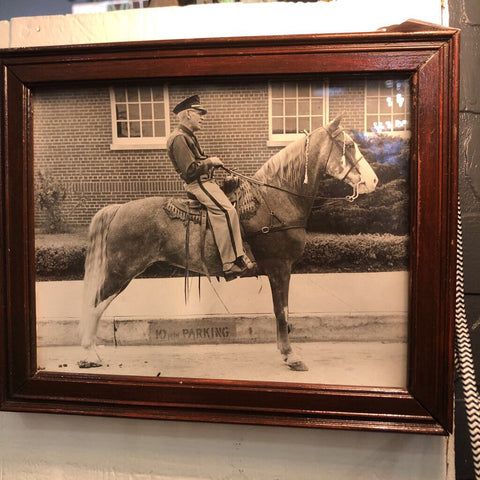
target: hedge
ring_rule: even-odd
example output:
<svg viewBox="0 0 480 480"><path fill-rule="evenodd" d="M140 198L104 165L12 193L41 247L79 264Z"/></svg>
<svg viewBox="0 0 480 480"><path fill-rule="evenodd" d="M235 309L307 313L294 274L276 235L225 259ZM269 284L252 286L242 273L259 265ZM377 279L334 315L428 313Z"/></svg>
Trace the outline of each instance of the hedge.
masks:
<svg viewBox="0 0 480 480"><path fill-rule="evenodd" d="M294 269L294 273L351 272L373 272L403 270L408 267L408 237L404 236L369 234L347 235L327 235L308 233L304 254Z"/></svg>
<svg viewBox="0 0 480 480"><path fill-rule="evenodd" d="M358 132L353 132L354 138L363 154L377 175L379 182L375 191L366 195L362 195L351 204L343 198L352 194L352 188L335 179L327 178L321 182L313 213L309 219L308 228L312 231L326 233L356 234L361 233L388 233L396 235L404 235L408 234L409 208L409 201L408 173L410 145L409 140L398 136L382 135L369 136Z"/></svg>
<svg viewBox="0 0 480 480"><path fill-rule="evenodd" d="M344 199L332 200L322 200L318 201L308 221L308 230L324 233L356 234L361 233L387 233L397 235L406 235L409 227L408 200L408 187L405 180L398 178L379 187L372 193L360 196L355 202L351 203Z"/></svg>
<svg viewBox="0 0 480 480"><path fill-rule="evenodd" d="M408 236L403 236L370 234L346 235L327 235L315 233L308 233L304 255L295 267L294 273L353 272L368 272L401 270L407 268L408 250ZM36 266L37 280L77 280L83 278L84 270L84 260L86 252L86 240L82 237L76 238L71 235L42 235L37 241L35 258ZM159 263L153 266L141 276L146 277L159 277L182 276L183 270Z"/></svg>

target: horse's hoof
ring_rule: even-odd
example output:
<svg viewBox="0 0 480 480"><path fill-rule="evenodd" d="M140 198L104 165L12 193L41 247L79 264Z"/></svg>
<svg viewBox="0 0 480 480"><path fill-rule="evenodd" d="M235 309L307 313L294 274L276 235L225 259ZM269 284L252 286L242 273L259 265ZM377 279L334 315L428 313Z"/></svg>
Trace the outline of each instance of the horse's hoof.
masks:
<svg viewBox="0 0 480 480"><path fill-rule="evenodd" d="M309 370L307 366L303 361L299 360L287 364L290 369L294 371L307 371Z"/></svg>

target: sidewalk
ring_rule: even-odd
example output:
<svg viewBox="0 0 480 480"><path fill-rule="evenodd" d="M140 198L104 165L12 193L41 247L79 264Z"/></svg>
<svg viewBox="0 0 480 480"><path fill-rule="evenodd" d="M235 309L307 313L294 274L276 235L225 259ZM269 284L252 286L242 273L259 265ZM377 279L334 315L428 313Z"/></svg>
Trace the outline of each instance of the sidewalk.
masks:
<svg viewBox="0 0 480 480"><path fill-rule="evenodd" d="M284 364L274 343L215 345L151 346L100 346L98 351L102 359L102 367L87 369L79 368L77 362L84 358L85 352L79 347L42 347L38 349L38 365L41 369L63 373L130 375L213 379L313 383L339 385L348 385L392 387L406 387L407 379L407 345L402 343L359 342L309 342L294 345L294 349L310 369L304 372L296 372L291 370Z"/></svg>
<svg viewBox="0 0 480 480"><path fill-rule="evenodd" d="M99 329L99 343L123 345L154 345L275 342L276 332L270 288L267 277L238 279L232 282L201 279L199 299L198 278L191 278L189 303L184 302L184 280L180 278L158 279L136 279L117 297L104 314ZM408 304L407 300L408 272L389 272L385 273L305 274L293 275L290 287L290 320L293 327L291 337L293 341L373 341L404 342L406 338ZM62 282L37 282L37 331L38 345L78 345L77 325L80 315L83 282L78 281Z"/></svg>

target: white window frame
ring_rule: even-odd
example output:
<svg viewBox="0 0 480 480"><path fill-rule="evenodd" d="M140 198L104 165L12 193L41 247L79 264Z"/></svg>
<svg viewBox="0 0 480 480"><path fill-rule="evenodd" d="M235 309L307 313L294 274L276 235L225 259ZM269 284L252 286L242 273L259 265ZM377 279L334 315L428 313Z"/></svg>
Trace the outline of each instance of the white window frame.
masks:
<svg viewBox="0 0 480 480"><path fill-rule="evenodd" d="M117 122L116 107L117 103L115 97L115 87L110 87L111 122L112 130L112 142L110 146L110 150L154 149L165 149L168 136L170 132L169 97L168 87L163 84L165 124L165 136L159 137L118 137ZM140 121L141 119L141 107L140 110ZM127 118L128 116L128 108L127 110ZM152 88L153 84L149 87Z"/></svg>
<svg viewBox="0 0 480 480"><path fill-rule="evenodd" d="M368 98L373 98L373 96L368 96L367 82L372 80L365 77L364 88L364 129L367 135L373 135L382 134L394 136L409 137L411 136L411 112L407 109L411 107L411 94L410 90L405 98L405 111L408 112L408 122L403 130L394 130L394 129L378 131L377 132L368 130L368 118L374 114L368 114ZM390 116L393 128L394 117L393 106L391 106ZM378 118L382 115L388 115L380 112L380 105L378 104L377 112L376 114ZM380 103L380 95L377 88L377 95L375 95ZM400 80L403 82L407 80Z"/></svg>
<svg viewBox="0 0 480 480"><path fill-rule="evenodd" d="M268 84L268 103L269 139L267 145L272 147L279 146L284 146L293 141L305 135L301 132L297 133L293 133L273 134L273 108L272 85L280 83L295 83L297 87L297 94L296 98L297 102L297 113L298 111L298 102L299 98L298 93L298 85L302 84L323 83L322 89L323 107L322 115L323 119L322 125L328 123L329 102L328 87L328 79L321 79L319 80L308 80L302 81L302 80L291 82L284 82L270 81ZM309 101L313 98L310 94ZM312 117L310 115L310 123ZM298 121L298 114L297 116L297 123Z"/></svg>

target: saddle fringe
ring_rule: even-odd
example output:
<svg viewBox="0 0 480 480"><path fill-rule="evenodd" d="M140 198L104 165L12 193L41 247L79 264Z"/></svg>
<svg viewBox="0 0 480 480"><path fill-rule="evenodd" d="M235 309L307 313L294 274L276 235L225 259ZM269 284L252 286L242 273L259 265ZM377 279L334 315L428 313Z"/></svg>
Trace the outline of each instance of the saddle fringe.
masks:
<svg viewBox="0 0 480 480"><path fill-rule="evenodd" d="M254 216L258 209L260 202L252 192L251 186L246 182L241 181L239 186L228 195L229 200L236 206L240 220L248 220ZM171 219L179 219L186 225L189 221L197 224L201 224L201 213L202 207L200 203L191 205L191 200L181 198L171 197L163 208Z"/></svg>
<svg viewBox="0 0 480 480"><path fill-rule="evenodd" d="M260 202L256 196L252 193L252 189L250 184L241 180L238 190L237 188L233 193L234 200L238 204L236 205L239 216L241 220L247 220L253 217L257 211L260 204ZM233 199L229 196L230 200Z"/></svg>
<svg viewBox="0 0 480 480"><path fill-rule="evenodd" d="M189 200L180 199L176 198L170 198L167 203L164 207L164 209L168 216L172 219L179 219L186 225L190 221L196 224L201 224L201 217L200 208L194 207L198 212L192 210L187 203Z"/></svg>

